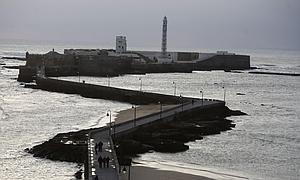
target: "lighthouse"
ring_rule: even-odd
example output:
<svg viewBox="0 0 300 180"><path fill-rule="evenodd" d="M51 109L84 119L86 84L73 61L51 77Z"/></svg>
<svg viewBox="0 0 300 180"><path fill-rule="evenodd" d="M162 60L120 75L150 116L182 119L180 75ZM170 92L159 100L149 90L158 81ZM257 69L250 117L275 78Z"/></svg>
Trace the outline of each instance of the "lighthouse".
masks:
<svg viewBox="0 0 300 180"><path fill-rule="evenodd" d="M167 57L167 17L165 16L163 20L162 35L162 44L161 49L162 57Z"/></svg>

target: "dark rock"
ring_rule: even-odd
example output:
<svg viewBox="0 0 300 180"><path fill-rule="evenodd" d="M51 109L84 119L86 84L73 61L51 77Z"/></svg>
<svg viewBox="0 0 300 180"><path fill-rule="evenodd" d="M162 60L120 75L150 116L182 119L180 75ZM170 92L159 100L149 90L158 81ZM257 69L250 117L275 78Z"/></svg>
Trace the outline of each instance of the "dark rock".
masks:
<svg viewBox="0 0 300 180"><path fill-rule="evenodd" d="M3 66L4 68L11 69L19 69L19 66Z"/></svg>
<svg viewBox="0 0 300 180"><path fill-rule="evenodd" d="M153 150L153 147L149 145L142 144L141 142L134 140L130 139L126 139L126 140L119 141L116 146L117 155L118 153L121 156L136 156L136 154L139 154L147 152L150 150Z"/></svg>
<svg viewBox="0 0 300 180"><path fill-rule="evenodd" d="M39 157L54 160L72 162L83 163L86 161L87 155L87 145L86 141L87 136L86 135L91 130L82 130L77 132L63 133L57 135L51 139L39 145L37 145L31 148L26 148L25 151L29 153L33 154L34 157ZM74 143L67 144L65 143L69 141ZM79 143L76 142L81 142Z"/></svg>
<svg viewBox="0 0 300 180"><path fill-rule="evenodd" d="M74 175L76 179L82 179L82 175L83 173L81 168L80 170L75 173Z"/></svg>
<svg viewBox="0 0 300 180"><path fill-rule="evenodd" d="M298 73L289 73L275 72L268 72L256 71L252 71L247 73L254 74L260 74L273 75L277 75L292 76L300 76L300 74Z"/></svg>
<svg viewBox="0 0 300 180"><path fill-rule="evenodd" d="M27 83L26 82L24 87L26 88L37 89L38 89L37 85L35 84ZM19 83L22 85L24 85L24 83Z"/></svg>
<svg viewBox="0 0 300 180"><path fill-rule="evenodd" d="M155 149L153 150L160 152L174 153L179 152L185 151L189 149L189 146L186 145L181 142L174 141L170 140L162 139L160 140L158 140L151 142L150 141L150 145L154 146Z"/></svg>
<svg viewBox="0 0 300 180"><path fill-rule="evenodd" d="M26 61L26 58L22 57L3 57L0 59L10 59L17 60Z"/></svg>

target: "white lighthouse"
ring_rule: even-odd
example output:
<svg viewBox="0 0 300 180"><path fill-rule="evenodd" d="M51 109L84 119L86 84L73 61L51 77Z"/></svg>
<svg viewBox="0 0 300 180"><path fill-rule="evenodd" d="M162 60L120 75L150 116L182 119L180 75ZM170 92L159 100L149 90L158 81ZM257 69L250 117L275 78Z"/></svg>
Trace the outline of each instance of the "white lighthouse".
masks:
<svg viewBox="0 0 300 180"><path fill-rule="evenodd" d="M162 35L162 44L161 48L162 52L162 57L167 57L167 17L165 16L163 20Z"/></svg>

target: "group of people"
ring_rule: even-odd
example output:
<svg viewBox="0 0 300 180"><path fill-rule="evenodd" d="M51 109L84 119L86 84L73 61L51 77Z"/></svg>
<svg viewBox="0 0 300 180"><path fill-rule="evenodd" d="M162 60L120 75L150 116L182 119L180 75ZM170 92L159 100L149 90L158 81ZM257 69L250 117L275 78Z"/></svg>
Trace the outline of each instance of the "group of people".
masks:
<svg viewBox="0 0 300 180"><path fill-rule="evenodd" d="M99 167L102 168L107 168L109 167L109 163L110 159L107 155L107 157L102 157L100 154L98 158ZM95 152L97 156L98 152L101 154L100 152L102 152L103 144L104 143L100 141L99 143L96 143L95 148ZM94 180L98 180L98 176L96 175L94 179Z"/></svg>
<svg viewBox="0 0 300 180"><path fill-rule="evenodd" d="M105 168L105 167L108 168L109 167L109 163L110 159L107 155L107 157L103 157L103 159L100 155L98 158L99 167L102 168L102 167Z"/></svg>
<svg viewBox="0 0 300 180"><path fill-rule="evenodd" d="M103 142L99 141L101 142L97 143L96 142L95 149L96 154L98 154L98 152L102 152Z"/></svg>

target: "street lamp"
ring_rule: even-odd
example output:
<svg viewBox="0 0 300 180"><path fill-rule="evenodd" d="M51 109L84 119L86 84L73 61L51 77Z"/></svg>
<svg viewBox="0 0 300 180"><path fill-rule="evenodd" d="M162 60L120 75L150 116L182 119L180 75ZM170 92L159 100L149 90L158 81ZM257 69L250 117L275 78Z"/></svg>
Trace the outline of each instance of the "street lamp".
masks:
<svg viewBox="0 0 300 180"><path fill-rule="evenodd" d="M179 97L180 98L182 109L183 112L183 99L181 93Z"/></svg>
<svg viewBox="0 0 300 180"><path fill-rule="evenodd" d="M222 87L224 90L224 103L226 103L225 100L226 94L226 90L224 86Z"/></svg>
<svg viewBox="0 0 300 180"><path fill-rule="evenodd" d="M109 75L107 75L108 81L108 87L110 87L110 79Z"/></svg>
<svg viewBox="0 0 300 180"><path fill-rule="evenodd" d="M80 75L79 71L77 72L78 76L79 84L80 82Z"/></svg>
<svg viewBox="0 0 300 180"><path fill-rule="evenodd" d="M56 67L55 71L56 69L56 75L58 81L58 69Z"/></svg>
<svg viewBox="0 0 300 180"><path fill-rule="evenodd" d="M160 120L162 117L162 103L160 102L157 103L160 105Z"/></svg>
<svg viewBox="0 0 300 180"><path fill-rule="evenodd" d="M201 90L200 92L202 96L202 107L203 105L203 91Z"/></svg>
<svg viewBox="0 0 300 180"><path fill-rule="evenodd" d="M140 82L140 91L142 91L142 78L141 77L139 78Z"/></svg>
<svg viewBox="0 0 300 180"><path fill-rule="evenodd" d="M133 104L132 109L134 109L134 127L136 127L136 106L134 105Z"/></svg>
<svg viewBox="0 0 300 180"><path fill-rule="evenodd" d="M130 164L128 167L128 180L130 180ZM124 166L122 170L123 173L125 174L127 171L126 167Z"/></svg>
<svg viewBox="0 0 300 180"><path fill-rule="evenodd" d="M173 80L174 90L174 96L176 96L176 84Z"/></svg>
<svg viewBox="0 0 300 180"><path fill-rule="evenodd" d="M112 134L114 139L115 139L116 129L116 127L115 122L110 123L112 124L112 128L113 132Z"/></svg>
<svg viewBox="0 0 300 180"><path fill-rule="evenodd" d="M111 136L111 110L108 110L107 112L107 116L109 116L110 117L109 130L109 135Z"/></svg>

